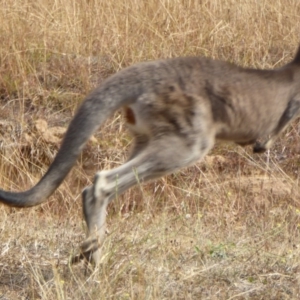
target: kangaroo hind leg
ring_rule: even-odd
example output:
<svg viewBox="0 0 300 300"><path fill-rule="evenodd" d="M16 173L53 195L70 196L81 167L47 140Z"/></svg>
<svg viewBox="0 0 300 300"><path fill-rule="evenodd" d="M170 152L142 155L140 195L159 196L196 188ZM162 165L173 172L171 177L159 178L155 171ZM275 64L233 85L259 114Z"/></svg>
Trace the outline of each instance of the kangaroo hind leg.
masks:
<svg viewBox="0 0 300 300"><path fill-rule="evenodd" d="M135 157L119 167L108 171L101 171L96 174L93 186L87 188L83 193L84 216L88 227L88 237L81 246L82 253L80 258L92 259L97 265L100 261L101 255L101 246L105 236L106 210L107 206L116 196L121 194L129 188L140 182L142 182L160 177L192 164L193 163L204 156L212 147L214 143L214 136L202 136L202 142L195 140L192 144L183 137L178 135L172 134L172 135L153 138L146 146L139 151Z"/></svg>

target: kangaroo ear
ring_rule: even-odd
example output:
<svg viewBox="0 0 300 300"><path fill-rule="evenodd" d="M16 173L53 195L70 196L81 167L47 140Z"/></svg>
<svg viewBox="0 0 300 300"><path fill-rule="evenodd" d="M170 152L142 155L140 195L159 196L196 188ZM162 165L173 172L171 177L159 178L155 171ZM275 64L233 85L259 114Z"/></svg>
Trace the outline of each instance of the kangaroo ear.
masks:
<svg viewBox="0 0 300 300"><path fill-rule="evenodd" d="M292 62L292 64L300 65L300 44L297 51L297 52Z"/></svg>

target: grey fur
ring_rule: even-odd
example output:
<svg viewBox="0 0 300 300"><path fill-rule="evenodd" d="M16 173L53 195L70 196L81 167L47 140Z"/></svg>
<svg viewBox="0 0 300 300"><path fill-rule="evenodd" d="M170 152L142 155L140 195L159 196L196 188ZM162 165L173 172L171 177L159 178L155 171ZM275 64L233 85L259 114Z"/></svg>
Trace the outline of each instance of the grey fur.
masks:
<svg viewBox="0 0 300 300"><path fill-rule="evenodd" d="M38 183L28 191L17 193L0 190L0 201L10 206L25 207L37 205L45 201L58 187L69 172L87 141L109 115L124 106L129 128L135 138L135 144L129 160L121 166L113 170L99 172L95 177L94 184L83 191L83 204L84 216L88 226L88 236L82 247L82 254L73 261L92 255L97 264L100 260L100 247L104 239L106 207L113 198L138 182L160 177L192 164L205 156L213 146L216 139L235 142L240 145L253 144L254 152L262 152L270 148L276 138L288 124L298 116L300 111L300 46L293 61L278 69L270 70L262 70L242 68L225 62L199 57L185 57L141 63L122 70L108 79L100 86L87 96L71 123L57 155L48 171ZM261 138L264 143L258 143Z"/></svg>

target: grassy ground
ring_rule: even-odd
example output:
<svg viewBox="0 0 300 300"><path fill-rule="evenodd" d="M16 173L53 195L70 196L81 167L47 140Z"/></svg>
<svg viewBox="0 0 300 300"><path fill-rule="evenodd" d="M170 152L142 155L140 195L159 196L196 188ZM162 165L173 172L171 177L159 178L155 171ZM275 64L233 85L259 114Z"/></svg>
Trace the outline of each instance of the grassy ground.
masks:
<svg viewBox="0 0 300 300"><path fill-rule="evenodd" d="M300 144L298 123L293 123L268 154L254 155L248 147L244 149L230 144L217 145L205 160L181 172L129 190L110 205L108 215L109 231L104 246L103 264L94 272L85 272L84 265L69 266L68 261L73 253L77 253L85 231L81 211L80 193L83 187L90 183L96 170L115 167L125 160L130 142L120 115L116 113L90 141L72 172L48 203L31 209L21 210L0 206L0 299L300 299L300 207L298 181ZM130 0L122 1L2 0L0 4L0 186L5 189L24 190L30 187L43 175L58 149L61 138L78 105L87 92L111 74L128 65L145 60L186 55L203 55L234 62L243 66L266 68L279 66L291 59L299 43L300 21L300 3L296 0L255 1L212 0L208 1L164 0L142 1Z"/></svg>

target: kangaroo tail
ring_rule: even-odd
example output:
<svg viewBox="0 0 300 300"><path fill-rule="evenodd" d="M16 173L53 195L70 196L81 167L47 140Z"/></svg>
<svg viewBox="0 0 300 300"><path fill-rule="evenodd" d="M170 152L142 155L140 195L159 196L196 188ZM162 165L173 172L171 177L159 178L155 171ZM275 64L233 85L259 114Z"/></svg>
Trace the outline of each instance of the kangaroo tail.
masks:
<svg viewBox="0 0 300 300"><path fill-rule="evenodd" d="M21 207L28 207L37 205L46 201L49 196L58 188L71 169L80 153L90 137L105 120L108 116L119 108L126 104L133 103L143 91L143 78L144 72L139 73L140 64L123 70L106 80L103 84L88 95L78 110L75 116L69 126L60 148L53 162L46 173L36 185L30 189L24 192L11 192L0 190L0 202L10 206Z"/></svg>

